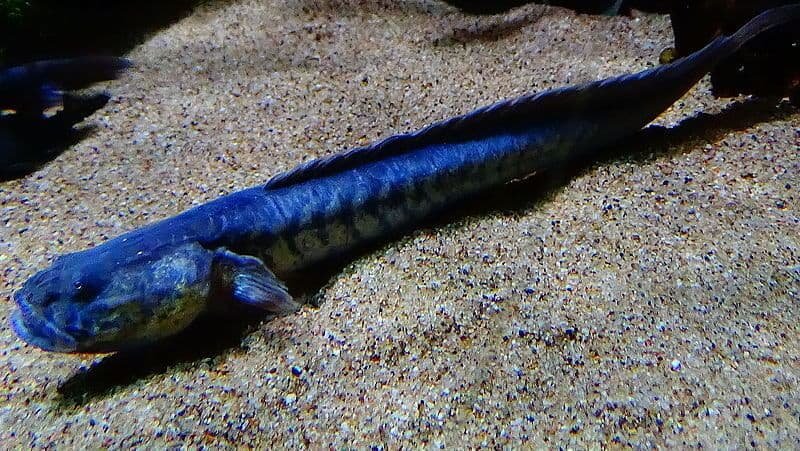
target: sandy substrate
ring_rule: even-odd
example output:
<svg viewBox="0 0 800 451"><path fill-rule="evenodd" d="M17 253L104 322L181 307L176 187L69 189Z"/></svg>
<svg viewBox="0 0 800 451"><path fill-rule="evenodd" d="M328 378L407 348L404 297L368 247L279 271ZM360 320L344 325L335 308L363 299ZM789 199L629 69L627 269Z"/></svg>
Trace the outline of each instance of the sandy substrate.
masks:
<svg viewBox="0 0 800 451"><path fill-rule="evenodd" d="M541 195L522 188L517 206L471 215L420 230L343 265L319 294L320 307L254 326L231 346L193 358L165 358L159 365L141 356L52 355L21 343L8 328L12 292L57 254L81 249L225 193L254 185L302 161L421 126L503 98L650 67L671 40L666 16L614 17L577 16L568 11L530 6L497 18L468 18L449 8L428 2L316 1L251 1L215 2L149 39L129 55L138 67L109 87L116 98L90 119L98 131L34 175L0 185L2 296L0 307L0 443L6 446L159 446L185 444L329 447L470 446L582 446L611 444L800 447L800 201L800 115L790 108L740 107L724 113L727 102L712 99L703 83L659 120L671 126L701 111L713 114L702 126L667 144L630 144L639 157L598 163ZM170 354L169 346L150 352Z"/></svg>

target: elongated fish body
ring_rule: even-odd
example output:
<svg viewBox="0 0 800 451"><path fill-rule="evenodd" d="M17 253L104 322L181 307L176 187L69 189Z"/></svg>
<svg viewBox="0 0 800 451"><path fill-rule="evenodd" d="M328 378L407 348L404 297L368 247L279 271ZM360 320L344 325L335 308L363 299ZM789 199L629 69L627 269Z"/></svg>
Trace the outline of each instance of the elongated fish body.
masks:
<svg viewBox="0 0 800 451"><path fill-rule="evenodd" d="M273 179L265 185L236 192L111 241L107 245L128 241L173 244L194 240L209 248L224 247L239 254L258 256L273 272L282 276L400 230L470 195L556 165L569 158L596 151L640 130L694 85L719 57L719 51L706 51L678 64L584 85L520 97L436 124L415 133L394 136L370 146L314 161Z"/></svg>
<svg viewBox="0 0 800 451"><path fill-rule="evenodd" d="M20 308L12 318L13 327L24 340L44 349L65 352L108 351L138 346L178 332L222 300L231 300L281 313L298 308L279 278L393 233L476 193L602 149L640 130L679 98L719 61L725 58L758 33L773 26L800 18L800 5L773 9L752 20L733 36L719 38L705 48L677 62L635 74L516 98L432 125L414 133L393 136L375 144L311 162L272 179L266 185L237 192L121 236L91 249L58 258L52 267L33 276L14 297Z"/></svg>
<svg viewBox="0 0 800 451"><path fill-rule="evenodd" d="M541 127L531 130L513 130L445 144L433 143L408 152L359 165L354 168L284 186L251 188L216 200L161 223L135 232L150 240L156 237L167 242L194 240L209 248L224 247L238 254L258 256L275 274L283 276L334 256L346 253L354 247L383 237L415 223L455 202L479 191L524 176L553 163L559 149L578 144L589 149L587 139L597 136L596 124L577 123L571 124L543 123Z"/></svg>

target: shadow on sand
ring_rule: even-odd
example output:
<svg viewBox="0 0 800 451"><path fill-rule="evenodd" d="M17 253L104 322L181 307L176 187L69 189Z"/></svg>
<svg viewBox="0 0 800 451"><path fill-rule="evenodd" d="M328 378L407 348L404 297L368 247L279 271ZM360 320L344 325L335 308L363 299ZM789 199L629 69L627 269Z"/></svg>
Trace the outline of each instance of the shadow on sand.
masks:
<svg viewBox="0 0 800 451"><path fill-rule="evenodd" d="M95 125L86 125L76 128L74 126L106 104L110 97L104 93L87 96L65 96L62 111L51 117L39 115L20 117L16 115L0 116L0 181L12 180L27 175L58 156L68 148L90 135L95 130Z"/></svg>

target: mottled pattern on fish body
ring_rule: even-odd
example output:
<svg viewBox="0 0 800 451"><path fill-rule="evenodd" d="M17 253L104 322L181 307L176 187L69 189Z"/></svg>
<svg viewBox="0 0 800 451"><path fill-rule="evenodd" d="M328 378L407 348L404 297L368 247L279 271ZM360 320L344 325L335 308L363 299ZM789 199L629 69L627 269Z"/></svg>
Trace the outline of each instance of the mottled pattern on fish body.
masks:
<svg viewBox="0 0 800 451"><path fill-rule="evenodd" d="M174 244L196 239L205 248L224 247L238 254L258 256L275 274L285 275L400 230L436 213L446 206L487 188L521 178L629 132L630 126L618 116L617 127L603 127L604 119L545 120L534 126L512 113L503 132L469 128L444 140L431 140L420 146L325 175L291 183L256 187L237 192L200 206L169 219L138 230L111 241L126 240L135 246L145 241Z"/></svg>
<svg viewBox="0 0 800 451"><path fill-rule="evenodd" d="M262 231L238 243L229 242L229 247L237 252L260 256L269 267L279 275L291 272L401 229L440 210L445 206L484 189L528 174L536 168L542 155L546 155L562 144L558 137L567 135L559 128L546 127L533 131L496 135L473 141L430 145L405 154L366 164L338 174L297 184L290 187L263 190L264 199L250 225Z"/></svg>
<svg viewBox="0 0 800 451"><path fill-rule="evenodd" d="M613 116L596 104L592 110L576 114L577 106L545 115L531 108L553 100L529 97L498 104L434 126L416 134L395 136L373 146L376 156L370 159L370 148L354 150L356 156L366 155L363 162L347 163L341 170L297 171L298 176L235 193L184 213L183 224L212 224L202 234L200 242L206 247L223 246L239 254L258 256L276 274L285 275L400 230L440 211L447 206L485 189L523 177L584 154L632 133L650 120L642 111L656 106L622 109ZM184 239L184 228L165 238L169 241ZM565 103L571 102L572 91L564 90Z"/></svg>

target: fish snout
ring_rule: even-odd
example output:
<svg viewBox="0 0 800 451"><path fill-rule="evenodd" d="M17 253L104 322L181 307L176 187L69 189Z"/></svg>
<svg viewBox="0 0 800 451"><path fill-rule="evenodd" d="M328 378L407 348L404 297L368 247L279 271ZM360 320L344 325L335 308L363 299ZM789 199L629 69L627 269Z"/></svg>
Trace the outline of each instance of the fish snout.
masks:
<svg viewBox="0 0 800 451"><path fill-rule="evenodd" d="M32 345L48 351L61 352L76 352L78 344L75 338L47 319L40 307L29 302L24 288L15 293L13 297L18 307L11 315L10 320L12 330L24 341Z"/></svg>

